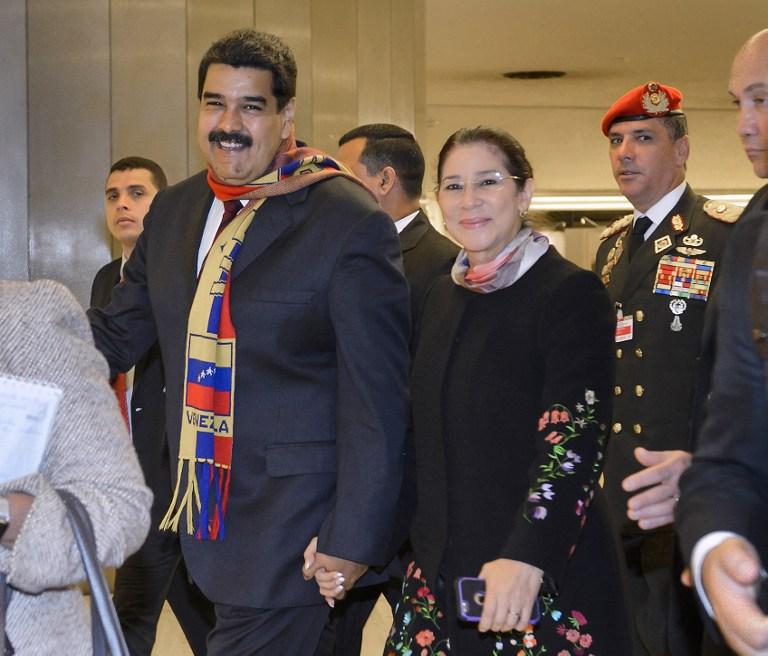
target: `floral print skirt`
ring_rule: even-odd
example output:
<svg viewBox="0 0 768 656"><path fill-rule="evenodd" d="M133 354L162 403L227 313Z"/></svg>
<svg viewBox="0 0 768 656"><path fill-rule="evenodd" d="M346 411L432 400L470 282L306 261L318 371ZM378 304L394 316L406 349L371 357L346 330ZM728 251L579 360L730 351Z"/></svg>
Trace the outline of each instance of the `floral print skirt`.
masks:
<svg viewBox="0 0 768 656"><path fill-rule="evenodd" d="M539 626L529 625L525 632L487 633L481 635L473 624L457 621L448 604L452 603L452 595L445 590L432 588L415 562L410 562L403 583L402 594L394 613L393 625L384 648L384 656L507 656L597 656L598 652L592 652L593 639L588 626L589 622L582 612L571 610L567 615L555 609L553 597L544 594L540 598L542 618Z"/></svg>

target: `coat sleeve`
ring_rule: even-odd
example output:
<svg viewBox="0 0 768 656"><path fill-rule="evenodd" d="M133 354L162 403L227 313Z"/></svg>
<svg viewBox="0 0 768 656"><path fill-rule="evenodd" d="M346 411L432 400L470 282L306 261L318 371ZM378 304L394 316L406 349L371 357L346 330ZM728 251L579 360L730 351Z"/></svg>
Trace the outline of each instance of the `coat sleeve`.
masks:
<svg viewBox="0 0 768 656"><path fill-rule="evenodd" d="M320 528L318 551L373 565L383 565L386 561L403 471L402 452L408 413L407 374L409 363L408 348L410 319L408 287L402 271L398 238L390 219L379 211L360 220L345 241L333 272L329 294L330 315L336 337L337 367L337 405L336 418L337 476L335 504Z"/></svg>
<svg viewBox="0 0 768 656"><path fill-rule="evenodd" d="M31 508L12 549L0 548L0 566L13 586L29 593L38 593L48 588L66 586L85 578L80 559L63 505L54 489L68 489L84 503L94 527L99 560L105 565L117 566L141 545L149 529L149 511L152 495L146 486L112 390L108 385L106 363L93 346L85 317L74 298L57 283L43 281L30 286L34 291L5 326L10 335L5 344L15 352L2 355L3 371L34 381L54 385L63 391L49 443L39 473L3 484L0 493L24 492L34 496Z"/></svg>
<svg viewBox="0 0 768 656"><path fill-rule="evenodd" d="M589 509L602 468L611 409L611 387L613 376L613 352L614 318L606 291L595 275L584 271L569 276L559 285L548 300L539 328L539 347L544 361L545 379L541 401L541 413L537 426L533 426L536 456L529 470L529 488L527 500L517 512L512 531L501 556L532 564L543 570L550 585L557 588L579 539L579 533L587 520Z"/></svg>
<svg viewBox="0 0 768 656"><path fill-rule="evenodd" d="M681 478L681 498L677 508L676 520L684 555L688 561L698 539L714 530L732 531L752 541L764 557L768 552L768 539L765 535L765 509L768 504L768 442L765 432L768 421L768 402L766 396L765 362L761 359L752 342L749 293L753 251L761 227L768 219L768 214L756 213L748 217L744 216L735 229L729 242L718 292L716 354L712 386L707 405L707 417L699 435L692 465Z"/></svg>

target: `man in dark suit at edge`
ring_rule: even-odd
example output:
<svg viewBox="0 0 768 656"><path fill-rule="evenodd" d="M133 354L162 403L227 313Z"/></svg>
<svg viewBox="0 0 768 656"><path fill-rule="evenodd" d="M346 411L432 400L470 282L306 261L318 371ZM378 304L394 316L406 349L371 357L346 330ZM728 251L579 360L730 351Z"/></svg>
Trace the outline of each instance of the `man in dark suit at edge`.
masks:
<svg viewBox="0 0 768 656"><path fill-rule="evenodd" d="M213 606L189 580L177 535L159 531L158 526L171 498L171 472L165 428L164 377L159 348L156 342L121 381L125 382L117 390L121 407L125 414L145 479L153 494L150 533L139 551L129 557L115 574L114 603L131 656L150 656L155 642L158 621L166 598L174 613L192 651L196 656L205 654L206 637L213 625ZM121 256L99 269L93 281L90 303L94 307L103 307L109 303L112 290L120 281L124 264L128 260L143 229L143 221L156 194L167 187L166 177L161 167L154 161L141 157L125 157L112 164L105 186L105 217L108 230L121 247Z"/></svg>
<svg viewBox="0 0 768 656"><path fill-rule="evenodd" d="M427 291L437 277L449 273L459 250L458 246L435 230L420 205L425 167L423 154L413 135L402 127L391 124L364 124L349 131L340 138L337 156L366 186L393 221L399 236L404 268L411 295L412 347L415 342L421 307ZM392 606L399 600L403 573L402 566L397 557L387 570L390 580L355 590L333 609L317 655L358 656L361 648L363 628L379 596L383 593ZM415 485L410 476L404 484L392 548L405 550ZM409 430L408 444L413 440ZM406 463L410 456L406 453Z"/></svg>
<svg viewBox="0 0 768 656"><path fill-rule="evenodd" d="M364 187L322 152L295 145L294 128L296 66L291 51L277 36L241 29L212 44L200 63L198 141L209 168L157 195L110 306L90 313L95 339L114 372L127 370L158 337L166 371L166 412L171 459L178 461L175 494L161 526L179 531L187 569L216 609L216 625L208 638L209 655L312 655L329 612L313 578L316 572L342 572L338 585L348 591L370 565L386 565L402 471L401 452L406 427L409 323L408 295L395 229Z"/></svg>
<svg viewBox="0 0 768 656"><path fill-rule="evenodd" d="M768 536L765 513L768 502L768 409L765 355L759 355L756 344L765 339L764 316L757 322L755 318L766 311L755 311L753 258L762 259L761 274L765 275L765 253L756 251L765 245L765 232L768 221L768 185L763 186L751 199L729 241L717 304L717 342L715 366L706 420L698 438L692 464L680 480L681 496L675 516L683 550L693 572L701 604L716 621L727 643L740 654L768 654L768 626L765 566L768 559ZM728 90L739 111L737 130L745 152L759 178L768 179L768 30L763 30L749 38L734 59ZM765 303L765 285L760 288L759 302Z"/></svg>
<svg viewBox="0 0 768 656"><path fill-rule="evenodd" d="M691 460L691 422L695 417L696 390L706 372L703 342L705 312L715 292L728 234L741 211L738 207L706 199L693 191L685 179L690 146L680 90L652 81L632 89L615 101L603 117L601 127L608 140L610 163L620 191L633 204L633 213L615 222L603 233L596 260L596 272L601 275L617 311L616 364L611 440L606 455L605 488L614 530L621 540L627 568L629 602L633 623L635 656L698 656L702 651L703 631L692 594L679 583L682 560L672 526L674 505L679 494L678 479Z"/></svg>

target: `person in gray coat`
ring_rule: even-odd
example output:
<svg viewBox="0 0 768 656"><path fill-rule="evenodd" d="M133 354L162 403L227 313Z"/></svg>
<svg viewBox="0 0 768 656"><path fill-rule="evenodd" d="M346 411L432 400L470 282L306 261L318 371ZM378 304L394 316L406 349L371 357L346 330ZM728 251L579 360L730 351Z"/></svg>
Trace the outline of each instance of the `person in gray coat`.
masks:
<svg viewBox="0 0 768 656"><path fill-rule="evenodd" d="M0 569L12 591L6 615L6 634L17 656L56 654L91 654L91 634L86 606L77 584L85 576L63 504L55 490L64 489L74 494L85 505L94 527L99 561L106 566L117 566L140 546L147 535L152 494L147 488L114 395L108 383L106 362L95 348L84 313L71 293L59 284L48 280L31 283L0 281L0 314L3 318L3 334L0 343L0 379L59 389L61 394L43 456L37 472L0 483L0 501L7 512L0 519ZM0 401L0 409L10 400L6 398Z"/></svg>

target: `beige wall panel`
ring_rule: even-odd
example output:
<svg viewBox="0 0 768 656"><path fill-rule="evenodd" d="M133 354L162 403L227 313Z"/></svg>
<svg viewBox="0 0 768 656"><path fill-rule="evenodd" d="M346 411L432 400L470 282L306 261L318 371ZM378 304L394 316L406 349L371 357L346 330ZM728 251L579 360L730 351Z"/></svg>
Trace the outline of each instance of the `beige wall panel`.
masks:
<svg viewBox="0 0 768 656"><path fill-rule="evenodd" d="M394 67L394 50L393 5L392 0L359 0L357 10L357 51L358 69L357 73L358 103L358 121L345 128L350 129L359 124L387 122L395 122L393 115L393 88L407 86L411 77L408 70L400 70Z"/></svg>
<svg viewBox="0 0 768 656"><path fill-rule="evenodd" d="M198 110L197 89L197 73L200 60L211 44L228 32L240 28L252 27L254 15L254 0L197 0L187 0L187 69L188 89L187 93L188 103L188 175L205 168L205 163L198 147L196 131Z"/></svg>
<svg viewBox="0 0 768 656"><path fill-rule="evenodd" d="M26 159L27 154L27 70L26 9L24 0L4 0L0 5L0 62L4 62L0 70L0 152L4 155L5 169L0 179L0 278L27 279L29 274L28 249L27 245L28 213L27 201L28 187Z"/></svg>
<svg viewBox="0 0 768 656"><path fill-rule="evenodd" d="M261 31L277 34L292 50L298 67L297 88L296 133L298 138L313 145L313 122L312 118L313 104L311 9L312 0L293 0L289 4L283 0L254 0L254 28Z"/></svg>
<svg viewBox="0 0 768 656"><path fill-rule="evenodd" d="M423 114L424 100L424 88L423 81L425 63L424 54L424 22L419 20L423 15L423 3L406 0L392 0L391 59L392 80L391 85L391 122L402 126L415 133L419 132L416 120L418 106Z"/></svg>
<svg viewBox="0 0 768 656"><path fill-rule="evenodd" d="M186 24L186 0L172 0L138 3L134 0L111 0L111 61L112 161L132 154L154 159L162 166L171 184L186 177L188 156L187 123Z"/></svg>
<svg viewBox="0 0 768 656"><path fill-rule="evenodd" d="M53 3L42 0L28 0L29 186L31 190L29 203L31 278L49 277L60 280L69 286L82 303L87 301L93 274L109 257L102 212L102 195L104 176L110 161L109 16L108 2L104 0L63 0Z"/></svg>
<svg viewBox="0 0 768 656"><path fill-rule="evenodd" d="M336 151L338 139L348 127L357 125L358 119L357 70L357 3L353 0L316 0L312 4L312 67L311 71L313 87L313 146L332 153Z"/></svg>

